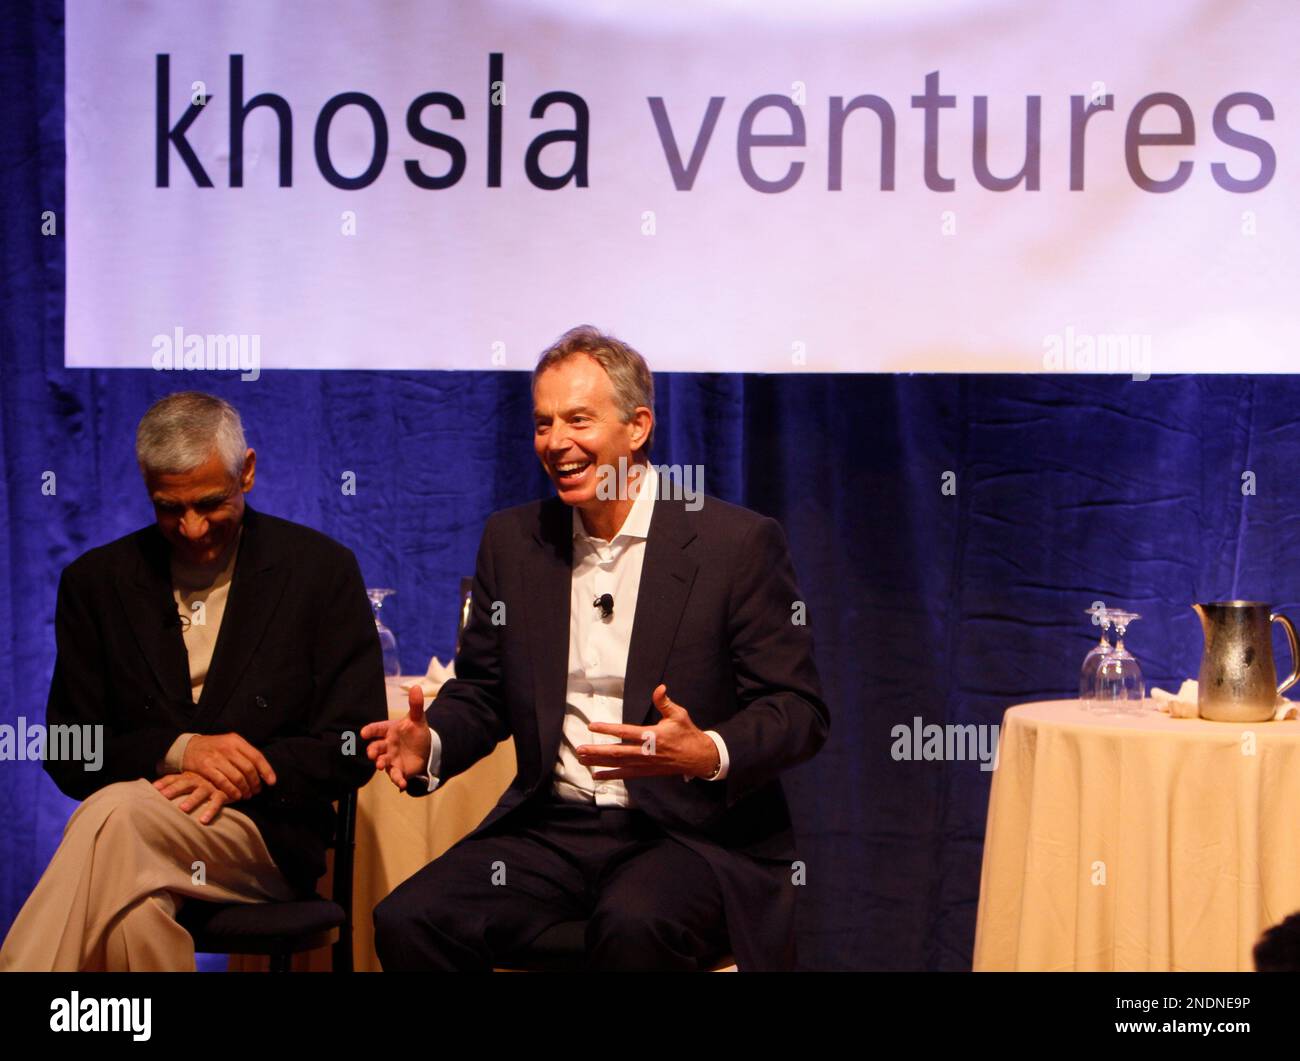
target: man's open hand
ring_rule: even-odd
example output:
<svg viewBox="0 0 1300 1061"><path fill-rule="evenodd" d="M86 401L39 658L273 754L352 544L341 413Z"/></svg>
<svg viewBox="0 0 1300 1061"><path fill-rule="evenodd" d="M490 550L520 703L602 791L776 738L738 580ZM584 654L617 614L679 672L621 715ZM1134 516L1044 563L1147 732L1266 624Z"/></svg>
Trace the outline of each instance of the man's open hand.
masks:
<svg viewBox="0 0 1300 1061"><path fill-rule="evenodd" d="M400 790L406 791L408 778L426 771L432 744L431 732L424 715L423 691L418 684L410 689L408 699L408 716L369 724L361 729L361 738L370 742L367 746L367 755L375 764L377 770L385 771Z"/></svg>
<svg viewBox="0 0 1300 1061"><path fill-rule="evenodd" d="M200 809L198 819L202 825L210 824L225 803L236 801L226 797L225 793L203 776L193 771L186 771L181 773L167 775L153 782L154 787L160 790L164 796L173 801L179 800L179 809L187 814Z"/></svg>
<svg viewBox="0 0 1300 1061"><path fill-rule="evenodd" d="M217 735L195 735L186 746L181 765L182 771L196 774L204 778L224 794L226 803L249 798L261 791L262 783L274 785L276 780L273 769L262 753L236 732Z"/></svg>
<svg viewBox="0 0 1300 1061"><path fill-rule="evenodd" d="M663 720L651 727L596 722L589 725L590 732L612 735L621 738L622 744L581 745L574 750L578 760L586 766L607 766L616 768L592 774L596 780L665 776L710 777L719 766L719 754L713 740L693 723L686 709L669 699L665 685L661 684L654 690L653 701Z"/></svg>

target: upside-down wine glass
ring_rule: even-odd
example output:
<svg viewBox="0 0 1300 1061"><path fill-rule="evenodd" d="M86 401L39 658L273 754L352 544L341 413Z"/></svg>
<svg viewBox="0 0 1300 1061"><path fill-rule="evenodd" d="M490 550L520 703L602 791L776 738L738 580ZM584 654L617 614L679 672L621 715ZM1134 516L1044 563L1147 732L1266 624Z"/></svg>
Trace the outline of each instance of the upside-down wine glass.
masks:
<svg viewBox="0 0 1300 1061"><path fill-rule="evenodd" d="M1114 649L1102 659L1097 678L1097 701L1101 710L1121 714L1137 714L1141 712L1145 694L1145 682L1138 662L1125 646L1123 640L1129 625L1141 617L1135 613L1110 611L1110 615L1116 629L1116 643Z"/></svg>
<svg viewBox="0 0 1300 1061"><path fill-rule="evenodd" d="M395 635L381 620L381 610L385 599L397 591L390 588L367 588L366 592L372 607L383 656L383 669L386 677L395 677L401 675L401 667Z"/></svg>
<svg viewBox="0 0 1300 1061"><path fill-rule="evenodd" d="M1113 621L1105 606L1097 605L1084 610L1093 617L1093 622L1100 627L1100 638L1098 644L1093 647L1085 657L1080 672L1080 687L1079 699L1086 710L1094 710L1097 691L1097 676L1103 658L1113 650L1107 633Z"/></svg>

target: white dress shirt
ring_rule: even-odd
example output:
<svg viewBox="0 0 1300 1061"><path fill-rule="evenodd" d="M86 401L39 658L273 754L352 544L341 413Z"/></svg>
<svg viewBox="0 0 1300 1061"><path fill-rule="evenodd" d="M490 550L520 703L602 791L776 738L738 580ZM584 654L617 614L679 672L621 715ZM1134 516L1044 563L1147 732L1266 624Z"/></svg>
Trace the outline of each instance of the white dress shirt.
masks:
<svg viewBox="0 0 1300 1061"><path fill-rule="evenodd" d="M619 532L609 541L588 534L579 509L572 511L573 556L566 703L559 754L554 766L553 793L566 801L625 807L632 805L623 780L599 780L575 757L578 746L621 742L615 736L590 732L590 722L622 723L624 680L646 546L657 492L658 476L648 474ZM436 731L431 731L432 745L426 780L430 792L437 786L442 744ZM705 731L717 748L722 768L711 780L720 781L727 775L728 757L722 738L714 731ZM607 619L593 602L608 592L614 600L613 612ZM598 765L597 770L613 769Z"/></svg>

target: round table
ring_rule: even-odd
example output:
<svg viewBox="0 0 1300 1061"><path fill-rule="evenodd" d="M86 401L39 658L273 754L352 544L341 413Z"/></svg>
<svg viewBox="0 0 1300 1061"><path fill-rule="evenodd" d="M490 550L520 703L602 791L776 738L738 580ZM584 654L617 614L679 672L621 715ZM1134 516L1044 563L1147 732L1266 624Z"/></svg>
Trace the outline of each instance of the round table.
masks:
<svg viewBox="0 0 1300 1061"><path fill-rule="evenodd" d="M1148 701L1139 716L1099 716L1073 700L1021 704L1005 712L988 811L973 964L975 970L1203 971L1253 969L1252 948L1261 933L1300 907L1300 720L1246 724L1170 718Z"/></svg>

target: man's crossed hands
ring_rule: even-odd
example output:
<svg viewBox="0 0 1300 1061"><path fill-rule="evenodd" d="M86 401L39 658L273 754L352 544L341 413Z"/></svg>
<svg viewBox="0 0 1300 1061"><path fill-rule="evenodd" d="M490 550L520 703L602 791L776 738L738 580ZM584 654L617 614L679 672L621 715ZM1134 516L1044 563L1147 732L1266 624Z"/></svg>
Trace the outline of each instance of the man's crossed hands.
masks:
<svg viewBox="0 0 1300 1061"><path fill-rule="evenodd" d="M179 809L189 814L198 809L200 823L209 825L224 804L248 799L260 792L263 784L274 785L276 780L272 767L260 751L238 734L232 732L219 735L196 735L189 740L182 759L182 771L159 778L153 784L170 800L180 799Z"/></svg>

